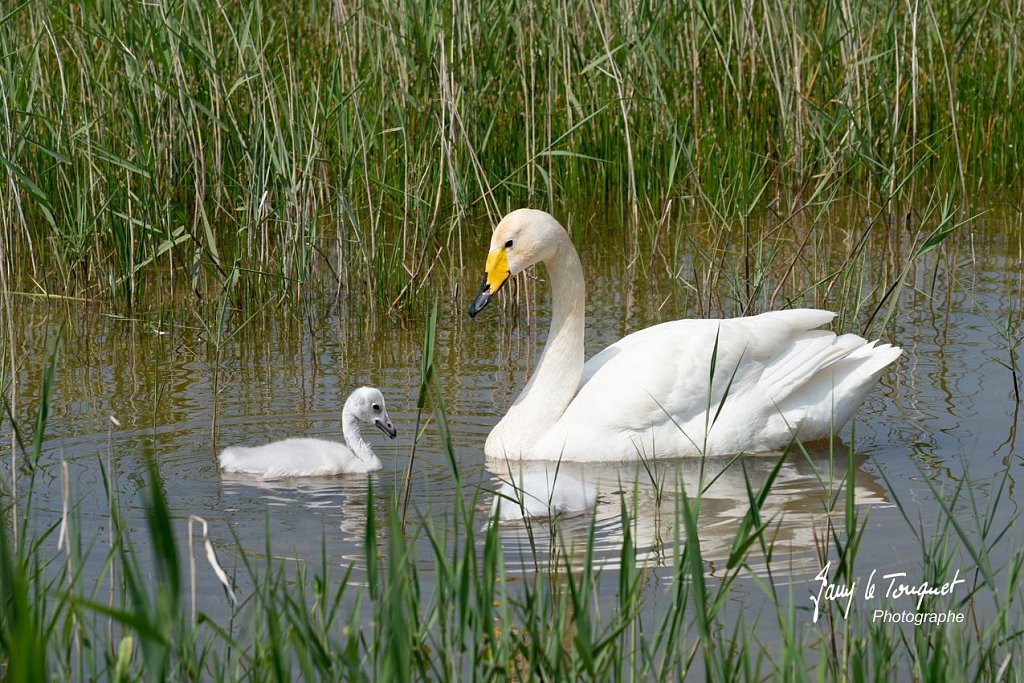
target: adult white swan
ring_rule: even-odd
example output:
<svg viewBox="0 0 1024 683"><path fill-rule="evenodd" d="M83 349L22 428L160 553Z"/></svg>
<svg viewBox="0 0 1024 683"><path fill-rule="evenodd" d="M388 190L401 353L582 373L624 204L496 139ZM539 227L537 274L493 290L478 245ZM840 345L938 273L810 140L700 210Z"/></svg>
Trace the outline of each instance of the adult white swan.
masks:
<svg viewBox="0 0 1024 683"><path fill-rule="evenodd" d="M352 392L345 403L342 412L342 429L346 444L314 438L292 438L256 447L229 447L219 455L220 468L226 472L241 473L258 476L264 479L323 476L351 473L363 473L381 469L382 465L361 433L361 424L373 425L393 439L397 433L388 415L383 396L377 388L361 387Z"/></svg>
<svg viewBox="0 0 1024 683"><path fill-rule="evenodd" d="M475 317L510 277L539 262L546 264L552 295L552 323L542 355L526 387L486 439L485 455L492 459L634 460L643 457L771 451L785 447L795 434L807 441L829 437L848 421L886 367L901 354L900 348L868 341L853 334L838 335L817 328L833 320L834 312L806 309L771 312L756 316L718 320L680 320L664 323L628 335L584 363L585 284L580 260L564 228L549 213L522 208L505 216L492 234L483 284L468 312Z"/></svg>

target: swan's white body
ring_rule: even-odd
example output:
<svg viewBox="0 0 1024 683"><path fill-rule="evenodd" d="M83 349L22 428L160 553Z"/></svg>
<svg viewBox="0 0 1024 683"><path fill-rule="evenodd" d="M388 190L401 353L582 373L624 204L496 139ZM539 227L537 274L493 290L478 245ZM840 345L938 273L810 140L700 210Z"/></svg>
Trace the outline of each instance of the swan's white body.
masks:
<svg viewBox="0 0 1024 683"><path fill-rule="evenodd" d="M382 465L378 457L370 451L369 457L359 456L345 444L316 438L293 438L255 447L229 447L220 454L220 466L224 471L257 475L266 479L293 477L309 477L368 472L381 469Z"/></svg>
<svg viewBox="0 0 1024 683"><path fill-rule="evenodd" d="M497 514L502 521L519 520L529 517L536 517L540 518L582 513L592 508L596 502L596 487L585 484L581 479L559 472L538 471L521 474L512 482L505 482L496 493L492 505L491 514Z"/></svg>
<svg viewBox="0 0 1024 683"><path fill-rule="evenodd" d="M257 476L263 479L327 476L370 472L381 469L383 465L361 433L361 423L373 424L393 438L395 430L388 416L382 394L372 387L361 387L352 393L346 402L342 412L342 426L346 444L314 438L293 438L255 447L229 447L219 455L219 464L222 471Z"/></svg>
<svg viewBox="0 0 1024 683"><path fill-rule="evenodd" d="M833 320L834 312L800 308L726 320L678 320L657 325L626 336L584 363L584 321L585 287L580 260L564 229L547 213L522 209L506 216L492 235L487 277L470 313L476 314L508 277L541 260L547 266L552 294L552 322L547 342L531 380L486 440L485 453L489 459L561 459L573 461L637 460L641 458L770 451L784 448L796 436L806 441L828 438L848 421L885 369L902 351L849 333L840 336L817 328Z"/></svg>

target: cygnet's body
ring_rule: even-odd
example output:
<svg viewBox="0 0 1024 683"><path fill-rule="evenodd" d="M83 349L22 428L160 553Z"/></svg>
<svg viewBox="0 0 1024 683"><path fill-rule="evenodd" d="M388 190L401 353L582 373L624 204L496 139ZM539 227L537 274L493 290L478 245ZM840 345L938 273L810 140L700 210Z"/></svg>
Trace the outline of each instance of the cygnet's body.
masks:
<svg viewBox="0 0 1024 683"><path fill-rule="evenodd" d="M503 521L522 519L529 517L554 517L560 514L564 515L582 513L592 508L596 501L596 491L595 487L565 473L540 471L521 474L514 482L505 482L496 493L492 507L492 516L496 511L499 518Z"/></svg>
<svg viewBox="0 0 1024 683"><path fill-rule="evenodd" d="M362 424L374 425L391 438L395 437L396 431L388 415L381 391L371 387L361 387L353 392L346 401L342 413L342 427L345 443L313 438L292 438L256 447L229 447L220 454L219 463L223 471L253 475L266 479L293 477L308 477L363 473L381 469L382 464L362 434Z"/></svg>

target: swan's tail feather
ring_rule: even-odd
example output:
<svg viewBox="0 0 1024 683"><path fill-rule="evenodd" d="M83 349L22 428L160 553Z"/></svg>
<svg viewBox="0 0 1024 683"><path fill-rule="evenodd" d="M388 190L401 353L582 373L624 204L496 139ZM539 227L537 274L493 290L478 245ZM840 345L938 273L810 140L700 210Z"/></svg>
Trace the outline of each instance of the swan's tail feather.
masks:
<svg viewBox="0 0 1024 683"><path fill-rule="evenodd" d="M853 356L866 346L864 338L851 334L837 336L830 332L822 330L811 330L800 334L793 338L785 353L770 362L765 368L758 382L758 393L777 403L785 402L790 395L802 388L824 369L842 360Z"/></svg>
<svg viewBox="0 0 1024 683"><path fill-rule="evenodd" d="M877 382L884 370L902 354L901 348L875 342L861 344L847 355L822 367L777 405L790 426L798 429L801 438L808 439L826 438L846 424ZM843 335L850 338L856 335Z"/></svg>

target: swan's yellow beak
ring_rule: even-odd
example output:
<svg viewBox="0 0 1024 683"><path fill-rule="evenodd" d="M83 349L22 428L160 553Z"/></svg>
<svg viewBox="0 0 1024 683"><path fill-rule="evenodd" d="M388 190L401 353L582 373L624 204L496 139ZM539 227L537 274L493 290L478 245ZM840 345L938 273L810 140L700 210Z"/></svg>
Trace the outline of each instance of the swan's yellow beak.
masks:
<svg viewBox="0 0 1024 683"><path fill-rule="evenodd" d="M489 303L490 299L504 284L510 277L506 251L504 246L490 252L487 259L485 276L479 292L469 308L469 314L472 318L478 313Z"/></svg>

